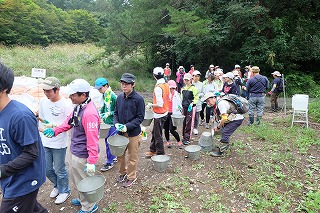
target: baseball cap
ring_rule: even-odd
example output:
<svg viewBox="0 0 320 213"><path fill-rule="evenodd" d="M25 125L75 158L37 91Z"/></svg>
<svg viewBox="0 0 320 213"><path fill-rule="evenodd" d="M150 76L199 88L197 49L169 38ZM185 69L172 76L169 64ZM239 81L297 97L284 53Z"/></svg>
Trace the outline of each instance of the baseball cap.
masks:
<svg viewBox="0 0 320 213"><path fill-rule="evenodd" d="M66 94L70 95L74 94L78 92L83 92L81 93L89 92L90 90L90 85L86 80L82 79L76 79L71 82L71 83L67 85L65 92Z"/></svg>
<svg viewBox="0 0 320 213"><path fill-rule="evenodd" d="M186 79L187 80L191 80L192 79L192 75L189 73L187 73L185 74L183 79L185 80Z"/></svg>
<svg viewBox="0 0 320 213"><path fill-rule="evenodd" d="M153 74L156 75L163 75L164 73L164 69L161 67L155 67L153 70Z"/></svg>
<svg viewBox="0 0 320 213"><path fill-rule="evenodd" d="M135 81L135 76L132 74L128 73L124 73L121 78L120 81L122 81L128 83L134 83Z"/></svg>
<svg viewBox="0 0 320 213"><path fill-rule="evenodd" d="M184 69L184 67L183 66L179 66L178 70L179 69Z"/></svg>
<svg viewBox="0 0 320 213"><path fill-rule="evenodd" d="M215 67L212 63L209 67L210 68L214 68Z"/></svg>
<svg viewBox="0 0 320 213"><path fill-rule="evenodd" d="M166 66L170 66L170 64L168 63L166 63Z"/></svg>
<svg viewBox="0 0 320 213"><path fill-rule="evenodd" d="M190 69L192 67L194 67L194 65L190 65Z"/></svg>
<svg viewBox="0 0 320 213"><path fill-rule="evenodd" d="M234 79L232 78L234 78L234 74L232 72L228 72L221 77L226 78Z"/></svg>
<svg viewBox="0 0 320 213"><path fill-rule="evenodd" d="M53 77L47 77L40 85L39 83L39 87L40 87L45 90L50 90L54 88L60 88L61 83L60 82L57 78Z"/></svg>
<svg viewBox="0 0 320 213"><path fill-rule="evenodd" d="M240 65L236 64L235 66L235 70L237 68L241 68Z"/></svg>
<svg viewBox="0 0 320 213"><path fill-rule="evenodd" d="M99 89L98 90L105 85L109 83L108 82L107 79L103 78L98 78L97 80L96 78L95 85L95 89Z"/></svg>
<svg viewBox="0 0 320 213"><path fill-rule="evenodd" d="M281 73L278 71L274 71L274 72L270 74L275 75L279 77L281 76Z"/></svg>
<svg viewBox="0 0 320 213"><path fill-rule="evenodd" d="M251 71L255 73L259 73L260 72L260 68L257 66L253 66L251 69Z"/></svg>
<svg viewBox="0 0 320 213"><path fill-rule="evenodd" d="M169 80L168 82L169 88L177 88L176 82L173 80Z"/></svg>
<svg viewBox="0 0 320 213"><path fill-rule="evenodd" d="M196 70L195 70L192 75L194 76L197 75L201 75L200 71Z"/></svg>

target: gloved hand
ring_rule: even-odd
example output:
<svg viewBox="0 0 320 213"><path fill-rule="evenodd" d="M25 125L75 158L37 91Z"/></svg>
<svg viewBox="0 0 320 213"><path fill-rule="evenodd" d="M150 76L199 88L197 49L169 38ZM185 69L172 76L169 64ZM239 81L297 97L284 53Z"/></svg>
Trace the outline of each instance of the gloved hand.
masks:
<svg viewBox="0 0 320 213"><path fill-rule="evenodd" d="M87 163L85 166L84 171L88 173L95 173L96 169L96 165L95 164L91 164Z"/></svg>
<svg viewBox="0 0 320 213"><path fill-rule="evenodd" d="M274 92L271 91L269 91L268 94L270 95Z"/></svg>
<svg viewBox="0 0 320 213"><path fill-rule="evenodd" d="M116 123L115 126L117 131L122 132L126 132L127 131L127 127L126 126L122 124Z"/></svg>
<svg viewBox="0 0 320 213"><path fill-rule="evenodd" d="M101 113L100 116L101 119L105 119L111 115L111 113L109 112L104 112L106 113Z"/></svg>
<svg viewBox="0 0 320 213"><path fill-rule="evenodd" d="M43 133L46 137L50 138L54 137L54 130L52 128L49 128L45 129Z"/></svg>
<svg viewBox="0 0 320 213"><path fill-rule="evenodd" d="M188 107L187 111L190 112L192 111L193 105L191 102L190 105Z"/></svg>
<svg viewBox="0 0 320 213"><path fill-rule="evenodd" d="M152 103L147 103L147 107L148 109L152 109Z"/></svg>
<svg viewBox="0 0 320 213"><path fill-rule="evenodd" d="M44 119L43 122L45 124L49 124L50 122L48 120Z"/></svg>

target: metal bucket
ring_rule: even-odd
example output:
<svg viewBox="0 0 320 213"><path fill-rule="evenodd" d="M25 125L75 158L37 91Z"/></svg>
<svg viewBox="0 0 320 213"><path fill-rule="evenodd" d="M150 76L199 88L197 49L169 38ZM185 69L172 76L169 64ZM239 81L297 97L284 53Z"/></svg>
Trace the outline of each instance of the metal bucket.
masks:
<svg viewBox="0 0 320 213"><path fill-rule="evenodd" d="M146 126L150 126L151 123L154 117L154 116L153 112L149 111L145 111L145 115L144 119L142 123L142 125L146 127Z"/></svg>
<svg viewBox="0 0 320 213"><path fill-rule="evenodd" d="M175 114L171 115L171 117L173 126L178 127L182 126L183 124L183 123L185 116L183 115L178 114Z"/></svg>
<svg viewBox="0 0 320 213"><path fill-rule="evenodd" d="M154 155L156 156L152 156L151 159L153 163L154 167L155 170L159 172L164 172L166 169L168 165L170 158L169 156L165 155Z"/></svg>
<svg viewBox="0 0 320 213"><path fill-rule="evenodd" d="M77 184L77 188L80 193L85 197L87 201L91 203L95 203L102 199L103 198L104 190L104 185L106 180L104 176L102 175L93 175L95 176L90 176L83 179Z"/></svg>
<svg viewBox="0 0 320 213"><path fill-rule="evenodd" d="M199 142L198 140L198 144L202 149L204 151L212 151L213 147L213 143L212 134L209 132L203 132L200 137Z"/></svg>
<svg viewBox="0 0 320 213"><path fill-rule="evenodd" d="M189 158L187 159L193 160L197 160L200 156L201 152L200 152L202 148L200 147L202 146L196 145L190 145L185 147L185 151L188 153L187 157Z"/></svg>
<svg viewBox="0 0 320 213"><path fill-rule="evenodd" d="M105 138L107 136L108 132L111 127L111 125L102 123L101 122L100 127L99 138L102 139L100 138Z"/></svg>
<svg viewBox="0 0 320 213"><path fill-rule="evenodd" d="M109 143L109 147L112 155L117 156L122 156L124 153L129 142L129 139L127 137L120 135L115 135L108 138L107 141Z"/></svg>

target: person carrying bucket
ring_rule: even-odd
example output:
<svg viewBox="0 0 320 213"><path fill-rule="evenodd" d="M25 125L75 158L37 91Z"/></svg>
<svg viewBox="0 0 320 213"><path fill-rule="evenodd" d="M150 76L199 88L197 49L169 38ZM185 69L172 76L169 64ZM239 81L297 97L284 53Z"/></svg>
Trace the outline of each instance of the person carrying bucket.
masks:
<svg viewBox="0 0 320 213"><path fill-rule="evenodd" d="M117 160L116 156L112 155L107 140L110 136L112 136L116 134L116 129L113 125L113 118L116 100L117 98L116 94L114 93L108 83L108 80L104 78L97 78L95 82L95 89L97 89L102 95L103 93L103 105L101 109L99 111L100 118L102 122L111 126L108 133L105 138L106 152L106 160L103 166L100 170L100 171L104 172L109 170L113 168L114 164Z"/></svg>
<svg viewBox="0 0 320 213"><path fill-rule="evenodd" d="M58 135L71 129L71 142L70 146L71 158L70 164L71 170L71 177L75 186L83 179L94 174L96 170L96 164L98 160L98 155L99 149L98 145L99 139L99 133L100 117L95 105L89 96L90 85L85 79L75 79L67 86L66 91L73 104L76 105L73 111L67 119L62 124L57 126L57 127L45 129L43 133L45 136L50 138ZM72 199L72 204L76 206L82 206L78 213L92 213L98 211L98 204L90 202L79 192L79 198Z"/></svg>
<svg viewBox="0 0 320 213"><path fill-rule="evenodd" d="M150 158L155 155L164 155L165 153L163 139L162 135L164 124L168 118L169 98L169 88L168 84L164 81L164 70L160 67L155 67L153 70L153 75L157 82L154 88L153 97L153 103L148 103L147 106L149 109L153 108L154 116L151 143L149 149L149 151L145 153L145 158Z"/></svg>
<svg viewBox="0 0 320 213"><path fill-rule="evenodd" d="M123 92L119 94L116 101L116 105L114 113L114 120L113 122L118 132L125 137L129 138L129 142L127 146L126 150L122 156L118 156L118 161L120 165L119 174L116 178L117 181L123 183L123 187L130 187L137 179L137 174L136 174L138 162L138 149L141 142L142 141L140 124L143 122L145 114L145 105L143 97L137 93L134 89L135 83L135 76L129 73L124 73L120 79L121 87ZM128 164L126 167L126 151L128 151Z"/></svg>
<svg viewBox="0 0 320 213"><path fill-rule="evenodd" d="M56 198L55 203L58 204L65 202L70 195L70 190L68 174L65 162L67 146L68 146L68 132L60 133L57 137L51 138L45 137L42 133L40 134L42 139L46 156L46 175L48 179L52 182L54 188L50 194L50 198ZM60 87L61 83L57 78L53 77L48 77L38 86L43 89L45 96L40 102L39 107L39 118L44 119L44 123L39 123L39 128L51 128L56 126L64 122L68 117L72 111L72 106L71 102L67 100L62 96L60 94Z"/></svg>

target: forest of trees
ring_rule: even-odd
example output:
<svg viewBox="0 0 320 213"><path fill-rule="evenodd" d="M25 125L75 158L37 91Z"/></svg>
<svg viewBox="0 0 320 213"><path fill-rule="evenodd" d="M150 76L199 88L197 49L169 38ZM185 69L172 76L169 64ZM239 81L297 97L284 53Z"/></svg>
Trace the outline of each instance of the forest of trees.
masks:
<svg viewBox="0 0 320 213"><path fill-rule="evenodd" d="M320 0L314 0L210 0L0 0L0 43L7 45L48 45L52 43L84 43L93 42L106 48L105 54L114 53L124 56L139 53L145 55L146 67L162 66L167 62L171 63L174 69L179 65L188 66L193 63L196 68L203 71L207 69L210 64L220 65L228 71L236 64L246 65L251 64L257 65L266 71L279 70L286 74L293 74L290 79L298 82L307 75L316 81L320 80Z"/></svg>

